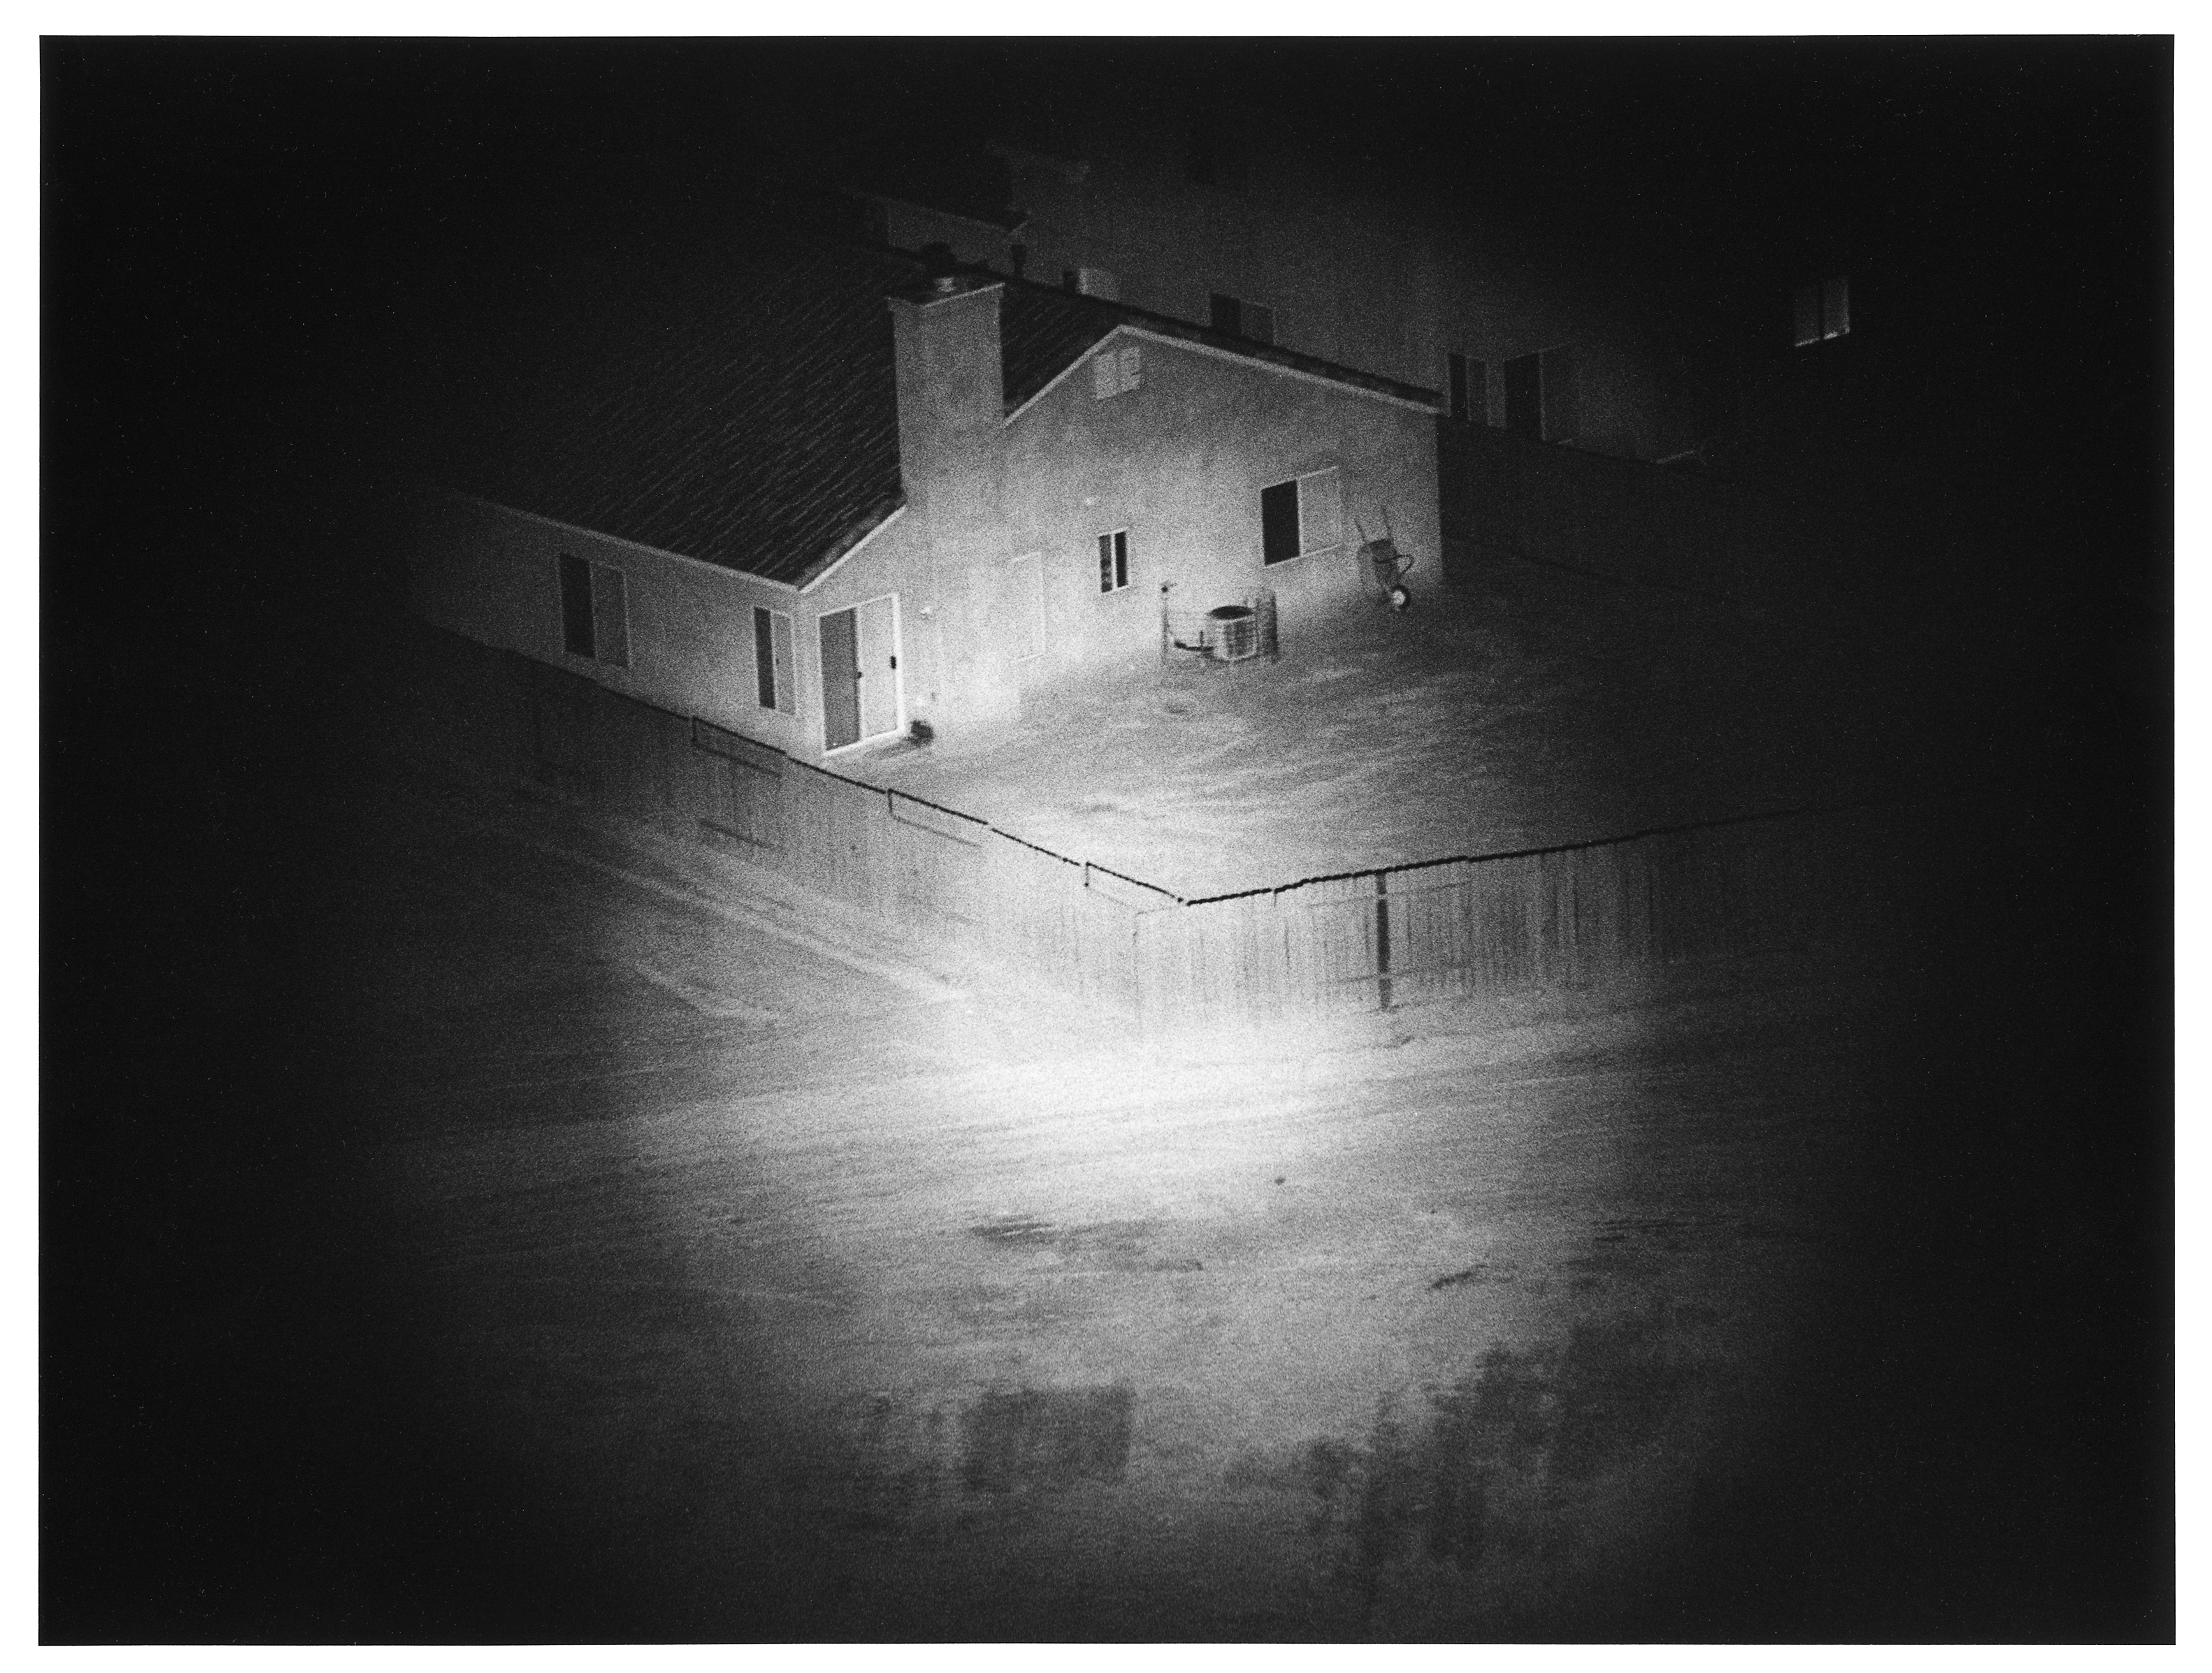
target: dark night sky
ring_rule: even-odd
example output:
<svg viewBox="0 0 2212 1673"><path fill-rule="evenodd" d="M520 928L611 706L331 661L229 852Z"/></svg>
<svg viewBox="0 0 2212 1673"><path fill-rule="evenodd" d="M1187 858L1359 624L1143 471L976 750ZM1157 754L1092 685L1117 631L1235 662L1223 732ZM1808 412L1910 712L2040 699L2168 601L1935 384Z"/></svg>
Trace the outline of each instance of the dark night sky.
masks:
<svg viewBox="0 0 2212 1673"><path fill-rule="evenodd" d="M316 885L321 785L343 765L349 648L398 586L374 490L435 449L438 415L483 336L562 252L712 216L755 156L787 155L803 133L945 147L972 141L1022 89L1102 86L1164 51L1140 44L167 41L48 39L42 49L42 579L46 1436L50 1480L70 1481L103 1447L94 1361L192 1287L250 1274L313 1205L191 1210L192 1190L291 1166L283 986ZM2106 992L2115 1107L2149 1096L2114 1141L2113 1200L2137 1204L2166 1137L2142 1043L2160 1041L2165 905L2147 879L2164 861L2171 544L2171 50L2163 41L1234 43L1176 52L1196 86L1297 100L1348 148L1459 193L1477 214L1534 221L1628 271L1656 271L1723 341L1752 300L1834 252L1879 250L1934 301L1914 327L1930 386L2024 413L1971 491L1996 507L2027 486L2069 502L2072 546L1985 554L1981 628L2026 691L2036 669L2127 692L2087 705L2107 778L2074 787L2113 861L2104 893L2072 901L2125 967Z"/></svg>

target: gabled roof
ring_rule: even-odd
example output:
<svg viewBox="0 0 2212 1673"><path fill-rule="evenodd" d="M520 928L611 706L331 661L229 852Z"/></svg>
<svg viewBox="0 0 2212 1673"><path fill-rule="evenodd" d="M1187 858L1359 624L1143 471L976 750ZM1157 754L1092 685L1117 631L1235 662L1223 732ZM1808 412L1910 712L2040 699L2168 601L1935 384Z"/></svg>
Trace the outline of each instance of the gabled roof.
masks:
<svg viewBox="0 0 2212 1673"><path fill-rule="evenodd" d="M777 581L803 586L902 506L893 325L886 298L913 290L926 271L917 255L782 228L744 244L637 246L581 265L520 322L502 372L487 380L466 436L446 466L447 484L516 508ZM1125 325L1429 405L1435 393L1097 298L990 274L1000 283L1005 410L1015 412L1115 330Z"/></svg>
<svg viewBox="0 0 2212 1673"><path fill-rule="evenodd" d="M902 256L780 233L771 242L736 249L641 250L577 272L519 329L507 373L487 391L477 427L483 445L454 464L452 485L525 510L775 581L800 583L833 562L902 504L890 292L915 283L920 265Z"/></svg>

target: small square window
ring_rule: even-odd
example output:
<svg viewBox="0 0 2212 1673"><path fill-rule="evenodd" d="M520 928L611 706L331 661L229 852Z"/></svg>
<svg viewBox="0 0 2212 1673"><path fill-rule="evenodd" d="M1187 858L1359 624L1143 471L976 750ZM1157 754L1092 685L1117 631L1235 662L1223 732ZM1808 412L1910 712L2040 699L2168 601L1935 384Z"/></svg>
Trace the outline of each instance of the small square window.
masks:
<svg viewBox="0 0 2212 1673"><path fill-rule="evenodd" d="M1127 531L1122 530L1097 536L1101 594L1107 594L1126 588L1129 583Z"/></svg>
<svg viewBox="0 0 2212 1673"><path fill-rule="evenodd" d="M1329 468L1262 488L1261 498L1263 563L1274 564L1335 547L1341 540L1340 477L1336 468Z"/></svg>
<svg viewBox="0 0 2212 1673"><path fill-rule="evenodd" d="M1093 362L1094 394L1102 400L1139 387L1142 378L1141 349L1135 344L1118 349L1107 349L1097 354Z"/></svg>

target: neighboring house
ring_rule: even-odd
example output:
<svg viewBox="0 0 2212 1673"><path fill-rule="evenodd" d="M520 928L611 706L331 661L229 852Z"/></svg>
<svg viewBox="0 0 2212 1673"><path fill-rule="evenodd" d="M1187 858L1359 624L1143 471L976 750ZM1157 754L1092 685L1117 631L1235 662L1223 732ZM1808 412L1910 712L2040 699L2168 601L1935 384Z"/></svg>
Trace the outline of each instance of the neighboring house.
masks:
<svg viewBox="0 0 2212 1673"><path fill-rule="evenodd" d="M802 756L816 757L897 735L919 720L944 733L1017 714L1024 691L1160 656L1164 609L1185 621L1271 593L1285 642L1369 587L1359 536L1384 531L1417 557L1438 551L1435 393L1274 346L1058 289L809 234L776 233L770 246L635 257L592 272L541 319L475 426L483 444L454 458L410 567L414 605L428 621Z"/></svg>
<svg viewBox="0 0 2212 1673"><path fill-rule="evenodd" d="M1306 131L1297 113L1257 104L1188 109L1164 98L1122 98L1085 106L1076 122L988 147L1006 171L1003 204L977 186L975 168L890 163L860 182L879 237L904 248L945 241L969 261L1086 295L1113 299L1255 342L1271 343L1443 392L1446 416L1582 449L1651 461L1684 452L1699 440L1673 351L1663 344L1666 311L1619 269L1617 251L1604 266L1550 247L1534 231L1476 223L1462 204L1414 186L1381 155L1360 155Z"/></svg>

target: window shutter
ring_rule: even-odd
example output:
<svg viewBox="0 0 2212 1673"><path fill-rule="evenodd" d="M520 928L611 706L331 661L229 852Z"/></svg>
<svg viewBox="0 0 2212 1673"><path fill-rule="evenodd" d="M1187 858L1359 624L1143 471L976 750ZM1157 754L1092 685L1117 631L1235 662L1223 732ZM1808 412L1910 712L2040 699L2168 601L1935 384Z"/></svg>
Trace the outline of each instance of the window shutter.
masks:
<svg viewBox="0 0 2212 1673"><path fill-rule="evenodd" d="M625 578L623 571L611 566L595 564L592 566L592 624L598 659L613 666L627 668L630 664L627 620Z"/></svg>
<svg viewBox="0 0 2212 1673"><path fill-rule="evenodd" d="M1300 549L1304 553L1323 551L1336 547L1341 541L1340 475L1333 468L1299 478L1297 484Z"/></svg>
<svg viewBox="0 0 2212 1673"><path fill-rule="evenodd" d="M1114 591L1114 543L1112 535L1102 533L1097 537L1100 571L1100 591L1103 594Z"/></svg>
<svg viewBox="0 0 2212 1673"><path fill-rule="evenodd" d="M1270 564L1285 562L1299 555L1299 489L1296 480L1266 486L1261 491L1263 563Z"/></svg>
<svg viewBox="0 0 2212 1673"><path fill-rule="evenodd" d="M756 606L753 611L755 635L754 652L756 665L757 703L762 709L778 709L781 685L775 663L772 612L765 607Z"/></svg>
<svg viewBox="0 0 2212 1673"><path fill-rule="evenodd" d="M558 562L562 603L564 648L570 654L588 658L593 654L593 609L591 566L584 560L570 554L561 554Z"/></svg>
<svg viewBox="0 0 2212 1673"><path fill-rule="evenodd" d="M775 695L775 707L781 713L791 715L796 712L796 690L793 622L789 615L779 611L771 611L772 652Z"/></svg>

